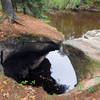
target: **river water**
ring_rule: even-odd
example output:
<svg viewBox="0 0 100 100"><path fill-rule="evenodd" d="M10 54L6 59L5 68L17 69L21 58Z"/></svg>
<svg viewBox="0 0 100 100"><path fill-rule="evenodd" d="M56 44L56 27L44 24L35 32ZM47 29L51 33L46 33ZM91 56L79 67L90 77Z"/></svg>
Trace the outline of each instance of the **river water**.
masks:
<svg viewBox="0 0 100 100"><path fill-rule="evenodd" d="M66 39L71 39L80 37L89 30L91 30L100 29L100 12L90 12L83 11L79 12L75 12L59 13L47 13L46 15L48 16L48 20L50 20L50 23L49 24L55 27L65 35L65 39L68 40Z"/></svg>

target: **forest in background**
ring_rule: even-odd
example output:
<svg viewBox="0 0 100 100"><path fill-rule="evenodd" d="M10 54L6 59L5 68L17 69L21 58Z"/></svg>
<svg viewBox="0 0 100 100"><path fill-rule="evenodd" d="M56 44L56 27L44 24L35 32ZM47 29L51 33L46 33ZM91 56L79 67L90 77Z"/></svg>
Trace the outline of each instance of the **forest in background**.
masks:
<svg viewBox="0 0 100 100"><path fill-rule="evenodd" d="M53 7L62 9L62 8L66 9L64 8L74 8L72 9L77 8L87 8L96 7L96 8L100 7L100 0L48 0L49 2L50 8L54 8Z"/></svg>
<svg viewBox="0 0 100 100"><path fill-rule="evenodd" d="M54 9L58 10L63 9L61 10L68 9L76 9L80 8L78 9L85 8L95 8L99 9L100 7L100 0L12 0L13 6L16 12L20 12L22 13L31 15L35 17L42 18L43 18L43 14L46 10L46 12L50 10L50 9ZM1 6L0 4L0 8L1 10Z"/></svg>

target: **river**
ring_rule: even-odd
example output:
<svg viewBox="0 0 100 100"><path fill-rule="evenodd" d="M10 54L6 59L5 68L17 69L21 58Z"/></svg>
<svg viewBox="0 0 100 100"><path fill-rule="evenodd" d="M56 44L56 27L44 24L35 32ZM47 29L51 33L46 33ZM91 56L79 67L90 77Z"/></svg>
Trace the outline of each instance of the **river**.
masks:
<svg viewBox="0 0 100 100"><path fill-rule="evenodd" d="M71 11L64 13L46 13L46 14L48 18L49 21L50 19L50 23L49 24L53 26L54 27L55 27L65 35L65 39L67 40L68 39L78 38L80 37L89 30L91 30L100 29L100 12L88 12L84 11L78 12L80 11L74 12L69 12Z"/></svg>

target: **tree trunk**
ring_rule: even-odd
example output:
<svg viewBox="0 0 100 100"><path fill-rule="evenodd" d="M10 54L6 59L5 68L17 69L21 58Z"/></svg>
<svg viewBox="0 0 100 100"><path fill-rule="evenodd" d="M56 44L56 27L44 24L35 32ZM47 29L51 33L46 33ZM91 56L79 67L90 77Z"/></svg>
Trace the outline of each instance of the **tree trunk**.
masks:
<svg viewBox="0 0 100 100"><path fill-rule="evenodd" d="M8 19L10 27L11 25L12 27L12 22L15 21L16 23L15 19L23 20L23 19L17 16L16 15L13 8L12 1L10 0L1 0L1 2L3 14L2 18L0 18L0 23L2 23L7 17Z"/></svg>
<svg viewBox="0 0 100 100"><path fill-rule="evenodd" d="M13 18L14 18L15 15L14 10L12 5L12 1L10 0L1 0L2 7L3 13L5 13L9 16Z"/></svg>
<svg viewBox="0 0 100 100"><path fill-rule="evenodd" d="M23 9L23 13L26 14L26 7L24 5ZM26 3L25 2L25 0L22 0L22 4Z"/></svg>

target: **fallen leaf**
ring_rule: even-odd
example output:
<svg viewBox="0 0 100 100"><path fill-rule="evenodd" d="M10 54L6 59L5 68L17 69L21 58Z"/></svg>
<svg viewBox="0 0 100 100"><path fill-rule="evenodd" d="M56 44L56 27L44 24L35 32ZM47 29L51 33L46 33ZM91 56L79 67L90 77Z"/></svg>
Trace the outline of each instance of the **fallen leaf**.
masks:
<svg viewBox="0 0 100 100"><path fill-rule="evenodd" d="M76 100L78 100L77 96L75 99Z"/></svg>
<svg viewBox="0 0 100 100"><path fill-rule="evenodd" d="M4 91L4 89L0 89L0 93L3 93Z"/></svg>
<svg viewBox="0 0 100 100"><path fill-rule="evenodd" d="M4 93L3 96L9 98L9 93L7 92L8 93Z"/></svg>
<svg viewBox="0 0 100 100"><path fill-rule="evenodd" d="M94 97L92 100L96 100Z"/></svg>
<svg viewBox="0 0 100 100"><path fill-rule="evenodd" d="M2 12L0 12L0 18L2 16Z"/></svg>
<svg viewBox="0 0 100 100"><path fill-rule="evenodd" d="M7 85L7 82L5 81L2 82L6 85Z"/></svg>
<svg viewBox="0 0 100 100"><path fill-rule="evenodd" d="M29 97L33 100L35 100L35 96L31 96Z"/></svg>
<svg viewBox="0 0 100 100"><path fill-rule="evenodd" d="M28 100L26 97L25 98L21 98L21 100Z"/></svg>

